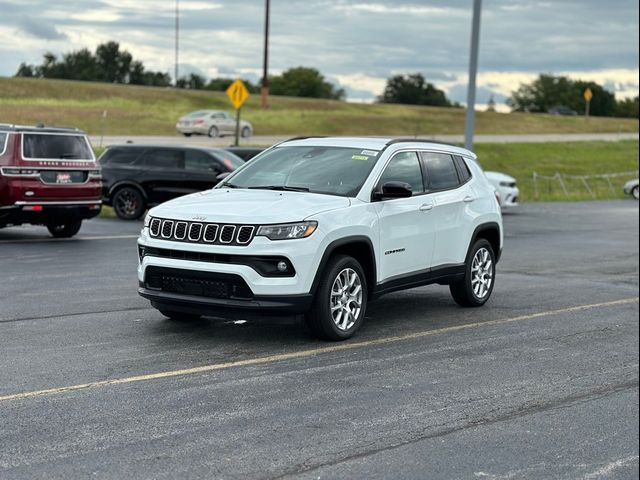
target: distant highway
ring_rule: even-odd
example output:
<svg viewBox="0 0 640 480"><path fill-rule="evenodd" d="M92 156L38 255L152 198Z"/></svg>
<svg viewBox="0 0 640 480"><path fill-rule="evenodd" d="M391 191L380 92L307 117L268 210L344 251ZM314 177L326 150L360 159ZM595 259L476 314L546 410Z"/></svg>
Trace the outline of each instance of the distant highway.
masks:
<svg viewBox="0 0 640 480"><path fill-rule="evenodd" d="M576 134L526 134L490 135L475 135L475 143L520 143L593 141L598 140L604 141L639 140L639 133L578 133ZM233 137L210 138L205 136L184 137L176 135L174 136L90 136L91 141L94 146L104 146L129 142L140 143L166 144L168 145L185 144L222 147L232 145L234 141ZM292 137L292 135L270 135L264 136L258 135L247 139L241 139L241 144L249 146L268 146ZM438 135L428 136L419 137L452 143L464 143L464 135Z"/></svg>

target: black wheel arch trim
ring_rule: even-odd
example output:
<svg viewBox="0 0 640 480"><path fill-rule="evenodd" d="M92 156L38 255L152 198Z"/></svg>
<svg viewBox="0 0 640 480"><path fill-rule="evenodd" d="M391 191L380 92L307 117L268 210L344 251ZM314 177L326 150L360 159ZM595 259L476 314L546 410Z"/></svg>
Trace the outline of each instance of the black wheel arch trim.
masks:
<svg viewBox="0 0 640 480"><path fill-rule="evenodd" d="M318 287L322 275L329 260L336 250L346 245L360 243L367 243L369 250L369 254L373 269L373 271L369 273L371 278L366 278L369 295L370 297L377 280L377 265L375 255L375 250L372 242L370 238L364 235L354 235L341 238L333 241L326 247L319 264L309 293L314 295ZM367 274L365 266L362 266L365 271L365 275Z"/></svg>
<svg viewBox="0 0 640 480"><path fill-rule="evenodd" d="M494 253L496 264L499 261L502 253L502 245L500 244L501 232L502 234L500 225L496 222L487 222L479 225L475 228L470 240L470 242L468 246L467 255L468 256L472 247L478 238L480 233L487 231L495 230L497 232L499 241L499 248Z"/></svg>
<svg viewBox="0 0 640 480"><path fill-rule="evenodd" d="M137 189L141 194L146 202L148 198L147 194L144 188L139 184L133 181L129 180L123 180L118 182L111 186L108 192L108 197L110 200L117 190L123 187L132 187Z"/></svg>

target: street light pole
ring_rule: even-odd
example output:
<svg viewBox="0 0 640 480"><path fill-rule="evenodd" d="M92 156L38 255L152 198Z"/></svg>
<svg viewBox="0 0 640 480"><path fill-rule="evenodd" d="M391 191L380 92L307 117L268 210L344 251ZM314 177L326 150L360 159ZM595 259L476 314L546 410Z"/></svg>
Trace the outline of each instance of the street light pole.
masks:
<svg viewBox="0 0 640 480"><path fill-rule="evenodd" d="M176 0L175 7L175 54L174 77L174 83L177 88L178 82L179 69L178 65L179 61L179 0Z"/></svg>
<svg viewBox="0 0 640 480"><path fill-rule="evenodd" d="M476 83L476 78L478 58L479 33L480 29L481 0L474 0L472 26L469 67L468 84L466 112L465 125L465 148L469 149L473 148L474 127L475 117Z"/></svg>
<svg viewBox="0 0 640 480"><path fill-rule="evenodd" d="M264 38L263 67L263 73L261 91L261 107L264 109L268 108L268 96L269 92L268 77L268 45L270 10L270 0L265 0L265 15Z"/></svg>

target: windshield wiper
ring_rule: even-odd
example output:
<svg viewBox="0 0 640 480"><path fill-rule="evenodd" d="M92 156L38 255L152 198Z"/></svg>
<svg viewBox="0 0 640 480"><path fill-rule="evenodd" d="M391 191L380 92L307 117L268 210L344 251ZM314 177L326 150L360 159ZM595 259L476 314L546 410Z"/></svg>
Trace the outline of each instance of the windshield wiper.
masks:
<svg viewBox="0 0 640 480"><path fill-rule="evenodd" d="M281 191L292 191L305 192L309 192L309 188L305 187L294 186L278 185L262 185L260 186L251 186L246 188L251 189L263 189Z"/></svg>
<svg viewBox="0 0 640 480"><path fill-rule="evenodd" d="M239 186L231 183L226 183L222 185L221 188L243 188Z"/></svg>

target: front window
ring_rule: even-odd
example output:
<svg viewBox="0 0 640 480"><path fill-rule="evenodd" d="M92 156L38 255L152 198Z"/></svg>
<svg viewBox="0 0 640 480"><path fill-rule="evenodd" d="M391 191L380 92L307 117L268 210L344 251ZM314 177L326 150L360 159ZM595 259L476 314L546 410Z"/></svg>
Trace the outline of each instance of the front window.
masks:
<svg viewBox="0 0 640 480"><path fill-rule="evenodd" d="M23 133L23 154L24 158L34 159L93 160L94 158L88 142L85 136L81 135L55 134L35 134Z"/></svg>
<svg viewBox="0 0 640 480"><path fill-rule="evenodd" d="M275 148L259 156L221 186L240 188L308 191L314 193L344 196L355 196L361 188L377 161L377 152L358 148L305 146L306 147L290 147L284 146Z"/></svg>

